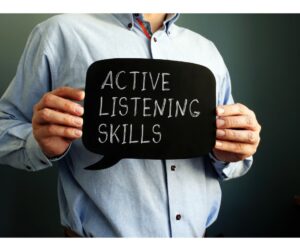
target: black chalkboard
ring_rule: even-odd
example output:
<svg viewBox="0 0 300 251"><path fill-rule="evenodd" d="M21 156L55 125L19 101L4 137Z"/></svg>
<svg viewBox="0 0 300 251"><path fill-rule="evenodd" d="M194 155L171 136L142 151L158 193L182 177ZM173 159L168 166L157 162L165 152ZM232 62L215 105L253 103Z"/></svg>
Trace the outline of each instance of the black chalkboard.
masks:
<svg viewBox="0 0 300 251"><path fill-rule="evenodd" d="M215 144L216 127L215 123L216 115L215 109L216 103L216 85L213 73L206 67L190 63L166 60L142 59L108 59L95 62L88 68L86 81L84 106L83 143L88 150L105 156L99 162L85 169L96 170L110 167L123 158L156 159L180 159L197 157L210 152Z"/></svg>

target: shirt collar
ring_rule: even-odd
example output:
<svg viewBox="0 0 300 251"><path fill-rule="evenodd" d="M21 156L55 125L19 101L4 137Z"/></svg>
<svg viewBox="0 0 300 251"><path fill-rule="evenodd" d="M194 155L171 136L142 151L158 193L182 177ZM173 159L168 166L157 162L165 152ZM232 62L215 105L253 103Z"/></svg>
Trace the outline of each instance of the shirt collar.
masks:
<svg viewBox="0 0 300 251"><path fill-rule="evenodd" d="M134 16L136 13L135 14L129 13L121 14L123 13L114 14L114 16L127 28L131 30L134 28L134 24L133 26L134 20ZM176 22L180 15L179 13L169 13L163 23L165 32L168 34L169 34L172 27L172 24ZM142 17L143 19L143 15L142 14L138 14Z"/></svg>
<svg viewBox="0 0 300 251"><path fill-rule="evenodd" d="M163 23L165 26L165 30L168 34L169 33L172 26L172 24L174 24L178 19L180 15L179 13L168 13L166 18L164 22Z"/></svg>

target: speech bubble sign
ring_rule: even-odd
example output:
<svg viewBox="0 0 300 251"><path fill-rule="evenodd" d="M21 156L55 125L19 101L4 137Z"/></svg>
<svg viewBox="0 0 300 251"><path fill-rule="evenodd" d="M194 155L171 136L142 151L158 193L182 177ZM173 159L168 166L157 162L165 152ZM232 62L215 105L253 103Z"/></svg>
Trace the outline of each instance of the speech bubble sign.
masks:
<svg viewBox="0 0 300 251"><path fill-rule="evenodd" d="M86 81L84 105L85 112L83 116L84 123L82 140L85 147L90 151L104 156L99 162L85 169L94 170L107 168L115 164L122 158L151 159L181 159L197 157L209 153L215 144L216 128L216 86L214 74L207 68L201 65L177 61L152 59L137 59L120 58L96 61L88 68Z"/></svg>

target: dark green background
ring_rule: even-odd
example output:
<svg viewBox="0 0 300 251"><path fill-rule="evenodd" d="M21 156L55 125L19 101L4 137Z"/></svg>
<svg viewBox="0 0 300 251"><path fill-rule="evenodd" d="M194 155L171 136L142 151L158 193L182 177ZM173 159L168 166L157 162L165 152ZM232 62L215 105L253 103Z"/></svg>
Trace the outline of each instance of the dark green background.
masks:
<svg viewBox="0 0 300 251"><path fill-rule="evenodd" d="M300 194L299 145L299 98L300 84L299 80L300 36L299 30L300 24L300 15L286 15L212 14L183 14L176 23L198 32L214 42L223 56L231 74L234 98L238 102L244 103L255 111L263 129L261 135L262 139L260 148L255 156L255 161L251 171L244 177L222 183L223 197L219 218L207 231L207 236L217 236L222 235L226 237L239 236L249 237L270 236L300 236L300 208L296 208L293 204L293 195ZM8 167L0 166L0 236L62 236L56 195L57 169L53 168L35 173L29 173ZM42 14L1 14L0 19L0 95L5 90L14 75L17 64L29 33L36 24L51 16Z"/></svg>

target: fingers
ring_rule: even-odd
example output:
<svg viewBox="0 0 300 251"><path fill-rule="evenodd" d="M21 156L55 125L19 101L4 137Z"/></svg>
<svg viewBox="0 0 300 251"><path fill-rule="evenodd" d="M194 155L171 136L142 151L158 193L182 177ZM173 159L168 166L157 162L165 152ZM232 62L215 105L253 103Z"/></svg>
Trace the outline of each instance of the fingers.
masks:
<svg viewBox="0 0 300 251"><path fill-rule="evenodd" d="M245 156L252 156L256 151L256 146L250 144L225 141L217 140L215 145L215 149L227 152L244 155Z"/></svg>
<svg viewBox="0 0 300 251"><path fill-rule="evenodd" d="M37 111L33 119L35 123L42 124L56 124L61 125L78 128L81 128L83 123L83 119L81 117L75 116L50 109L48 108L44 108L44 109Z"/></svg>
<svg viewBox="0 0 300 251"><path fill-rule="evenodd" d="M81 137L82 135L82 127L83 121L81 117L83 114L83 107L75 102L73 102L83 100L84 96L84 91L69 87L62 87L45 94L38 103L34 106L32 122L33 134L46 156L50 157L59 156L65 151L72 141Z"/></svg>
<svg viewBox="0 0 300 251"><path fill-rule="evenodd" d="M219 159L227 162L232 160L237 161L253 155L256 151L260 141L260 135L261 127L259 124L253 111L252 111L245 106L241 104L234 104L230 105L222 105L217 107L217 116L216 125L217 129L216 136L217 138L215 146L216 151Z"/></svg>
<svg viewBox="0 0 300 251"><path fill-rule="evenodd" d="M73 140L81 137L82 135L82 131L78 129L70 127L67 127L59 125L53 124L48 125L41 126L38 128L38 132L37 132L41 138L53 137L54 136L61 137Z"/></svg>
<svg viewBox="0 0 300 251"><path fill-rule="evenodd" d="M216 122L217 124L217 128L220 129L244 129L255 130L258 128L258 124L255 117L254 117L250 115L242 115L238 116L235 116L219 117Z"/></svg>
<svg viewBox="0 0 300 251"><path fill-rule="evenodd" d="M59 87L51 92L52 94L65 98L73 100L77 100L78 101L83 100L84 96L84 92L83 90L70 87Z"/></svg>
<svg viewBox="0 0 300 251"><path fill-rule="evenodd" d="M221 129L217 129L217 139L221 140L222 141L241 142L242 143L255 144L260 140L258 134L250 130L241 130Z"/></svg>
<svg viewBox="0 0 300 251"><path fill-rule="evenodd" d="M84 91L77 89L69 87L62 87L45 94L41 99L35 106L32 121L32 125L37 139L41 142L44 137L56 136L61 137L72 140L81 137L82 133L81 128L82 128L83 120L81 117L84 111L82 106L73 101L81 101L84 97Z"/></svg>
<svg viewBox="0 0 300 251"><path fill-rule="evenodd" d="M220 116L229 116L242 115L251 113L255 114L250 110L244 105L239 103L238 103L234 104L226 105L221 105L217 107L217 115Z"/></svg>
<svg viewBox="0 0 300 251"><path fill-rule="evenodd" d="M49 108L57 110L75 115L80 116L83 114L83 107L80 105L72 101L71 101L67 99L78 100L82 100L84 97L84 92L78 89L76 89L68 87L63 87L55 90L51 92L45 94L40 101L40 102L35 105L34 110L37 111L41 110L45 108Z"/></svg>

